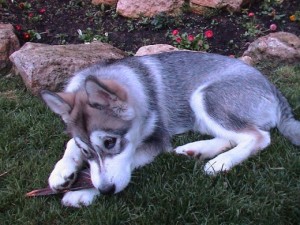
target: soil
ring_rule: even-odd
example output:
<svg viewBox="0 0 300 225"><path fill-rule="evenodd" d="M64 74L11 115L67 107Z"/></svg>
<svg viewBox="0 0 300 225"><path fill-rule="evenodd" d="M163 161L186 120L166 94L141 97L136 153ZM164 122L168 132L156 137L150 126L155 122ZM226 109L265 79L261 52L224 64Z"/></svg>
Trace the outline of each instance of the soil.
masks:
<svg viewBox="0 0 300 225"><path fill-rule="evenodd" d="M300 25L299 21L292 21L288 18L300 9L299 0L284 0L282 4L269 3L274 1L249 1L254 3L246 6L241 12L232 14L226 11L214 10L210 10L203 16L191 13L187 9L182 15L175 17L171 17L163 14L152 18L128 19L116 14L115 8L106 6L96 6L92 5L90 0L40 0L8 1L0 1L0 16L1 22L13 24L22 45L28 41L50 44L75 44L84 42L78 36L78 28L83 32L90 28L93 35L100 35L102 41L106 41L116 47L128 52L134 53L139 48L145 45L154 44L174 44L170 36L173 29L178 29L180 33L197 34L209 30L213 30L213 37L207 40L210 47L208 51L228 55L241 55L251 42L256 38L272 32L269 28L272 23L277 25L276 31L284 31L293 33L300 36ZM246 26L249 21L255 22L256 28L254 31L260 31L255 34L245 34L247 30ZM255 16L255 20L249 17L249 12L253 12ZM34 33L41 35L39 40L34 34Z"/></svg>

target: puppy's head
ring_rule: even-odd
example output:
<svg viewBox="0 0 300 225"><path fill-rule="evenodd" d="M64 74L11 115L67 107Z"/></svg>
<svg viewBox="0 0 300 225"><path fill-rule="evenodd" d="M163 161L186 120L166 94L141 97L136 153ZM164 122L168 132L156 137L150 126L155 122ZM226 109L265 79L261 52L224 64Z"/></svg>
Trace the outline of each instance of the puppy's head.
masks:
<svg viewBox="0 0 300 225"><path fill-rule="evenodd" d="M42 98L52 111L61 116L67 127L67 130L75 141L78 147L82 150L82 154L89 163L91 172L91 178L94 186L100 190L103 194L112 194L121 191L127 186L130 181L131 176L133 155L136 148L131 140L130 129L135 116L134 108L129 104L126 90L119 84L112 80L100 80L92 76L86 79L84 87L75 93L55 93L47 91L41 91Z"/></svg>

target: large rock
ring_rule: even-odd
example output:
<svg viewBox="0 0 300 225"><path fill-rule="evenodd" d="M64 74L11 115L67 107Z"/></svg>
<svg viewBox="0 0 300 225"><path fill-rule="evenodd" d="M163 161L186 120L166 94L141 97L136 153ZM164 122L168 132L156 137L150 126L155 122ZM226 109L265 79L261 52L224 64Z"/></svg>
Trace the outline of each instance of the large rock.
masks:
<svg viewBox="0 0 300 225"><path fill-rule="evenodd" d="M181 12L181 9L184 3L184 0L119 0L117 4L117 13L118 13L123 16L131 18L138 18L143 16L148 17L152 17L159 14L160 13L167 13L175 15Z"/></svg>
<svg viewBox="0 0 300 225"><path fill-rule="evenodd" d="M271 33L268 35L259 38L250 44L247 50L244 52L243 57L250 57L253 64L257 64L264 61L268 62L272 62L273 64L286 63L300 63L300 38L293 34L285 32L278 32L274 33Z"/></svg>
<svg viewBox="0 0 300 225"><path fill-rule="evenodd" d="M10 69L11 65L11 63L9 59L9 57L13 52L17 51L20 47L20 45L17 37L14 33L14 29L12 25L10 24L1 24L0 22L0 72Z"/></svg>
<svg viewBox="0 0 300 225"><path fill-rule="evenodd" d="M34 94L38 94L40 90L44 89L53 90L59 90L64 85L66 80L75 72L96 62L105 60L122 58L127 55L122 51L108 44L97 42L93 42L90 44L66 45L50 45L33 43L27 42L21 49L10 56L10 60L13 62L16 73L20 74L27 88Z"/></svg>
<svg viewBox="0 0 300 225"><path fill-rule="evenodd" d="M97 5L101 4L110 5L116 5L118 1L119 0L92 0L92 4Z"/></svg>
<svg viewBox="0 0 300 225"><path fill-rule="evenodd" d="M158 54L158 53L174 51L179 50L179 49L173 46L165 44L157 44L153 45L150 45L139 48L135 55L136 56L141 56L145 55Z"/></svg>
<svg viewBox="0 0 300 225"><path fill-rule="evenodd" d="M190 4L191 10L197 13L202 14L205 12L205 9L210 8L218 9L225 8L229 11L231 12L235 12L240 10L242 6L250 2L248 1L250 0L190 0Z"/></svg>

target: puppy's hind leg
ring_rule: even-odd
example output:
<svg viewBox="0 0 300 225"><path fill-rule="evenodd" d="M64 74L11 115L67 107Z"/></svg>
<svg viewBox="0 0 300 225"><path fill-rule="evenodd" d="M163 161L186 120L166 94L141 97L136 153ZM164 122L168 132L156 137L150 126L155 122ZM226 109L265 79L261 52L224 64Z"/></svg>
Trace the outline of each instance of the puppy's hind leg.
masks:
<svg viewBox="0 0 300 225"><path fill-rule="evenodd" d="M269 132L265 131L259 129L258 120L253 116L249 116L249 106L243 102L243 98L246 98L242 94L235 99L231 99L232 91L235 91L217 86L200 88L191 96L191 107L195 113L196 121L196 126L200 132L209 134L218 138L219 139L228 140L227 145L228 147L229 143L233 143L237 146L221 154L209 161L207 163L204 168L205 172L210 175L214 175L219 172L231 170L231 168L247 159L250 155L254 154L259 150L263 149L269 145L270 141L270 137ZM215 153L220 153L216 147ZM255 113L250 112L251 115L255 115Z"/></svg>
<svg viewBox="0 0 300 225"><path fill-rule="evenodd" d="M221 154L207 162L204 168L205 173L209 175L215 175L222 171L227 171L234 167L234 166L239 164L258 151L263 149L267 147L270 143L270 137L269 132L262 131L258 129L257 131L253 131L245 133L241 133L233 134L235 136L231 137L237 142L237 146L230 150Z"/></svg>

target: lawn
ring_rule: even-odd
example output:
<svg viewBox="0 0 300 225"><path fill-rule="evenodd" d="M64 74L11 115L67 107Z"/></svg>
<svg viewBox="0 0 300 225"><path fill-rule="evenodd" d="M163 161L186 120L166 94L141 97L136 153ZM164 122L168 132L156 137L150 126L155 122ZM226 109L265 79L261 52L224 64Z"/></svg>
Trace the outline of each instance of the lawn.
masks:
<svg viewBox="0 0 300 225"><path fill-rule="evenodd" d="M159 156L154 163L135 171L130 185L122 192L113 196L100 196L92 206L77 209L64 207L60 204L61 196L26 198L25 194L32 190L46 186L48 177L55 163L63 154L64 146L68 140L63 124L60 119L47 109L40 99L34 96L25 88L19 76L0 74L0 224L31 224L104 224L173 224L232 224L279 225L300 224L300 147L295 147L274 129L272 133L272 144L264 151L225 174L221 174L215 177L206 176L203 172L204 162L170 153ZM170 17L162 13L152 18L126 19L117 15L113 7L91 5L89 0L19 0L12 1L0 0L0 17L2 22L12 23L22 46L27 41L49 44L75 44L92 41L94 39L109 43L131 54L135 53L138 48L150 44L171 44L181 48L196 50L203 49L211 52L240 57L252 41L261 36L278 31L285 31L300 35L300 10L298 0L263 0L260 4L256 3L238 13L232 14L213 9L203 16L185 12L178 17ZM260 69L265 72L288 99L298 120L300 119L300 65L288 66L263 65ZM191 141L209 137L188 133L174 138L173 145L178 146ZM276 29L270 30L275 23Z"/></svg>
<svg viewBox="0 0 300 225"><path fill-rule="evenodd" d="M40 99L31 95L25 88L20 78L15 76L0 76L0 121L1 125L0 146L0 224L124 224L263 224L280 224L284 225L293 224L299 224L300 212L300 148L292 145L279 134L277 130L272 131L272 144L264 151L227 173L212 177L204 175L202 168L204 163L196 160L174 155L169 153L159 156L155 162L134 172L131 184L121 193L111 196L101 196L93 205L79 209L67 208L60 205L61 196L56 196L29 198L25 197L26 192L47 185L47 178L56 161L62 156L64 143L69 139L64 133L63 123L51 112L45 107ZM265 70L272 74L271 79L283 92L291 103L297 118L300 119L300 67L283 66L272 70ZM191 133L185 135L181 135L174 138L174 146L204 137Z"/></svg>

